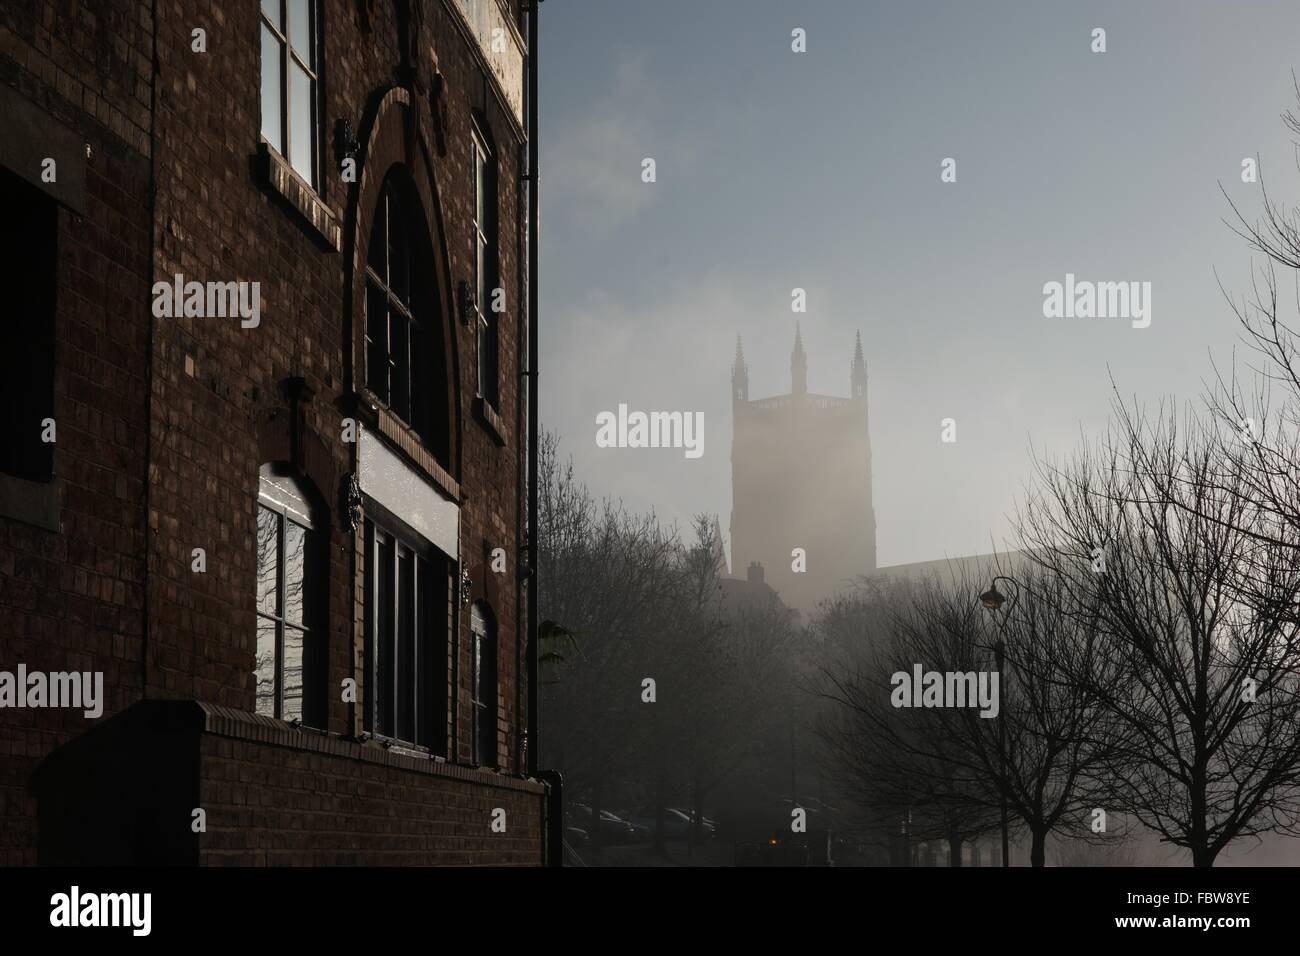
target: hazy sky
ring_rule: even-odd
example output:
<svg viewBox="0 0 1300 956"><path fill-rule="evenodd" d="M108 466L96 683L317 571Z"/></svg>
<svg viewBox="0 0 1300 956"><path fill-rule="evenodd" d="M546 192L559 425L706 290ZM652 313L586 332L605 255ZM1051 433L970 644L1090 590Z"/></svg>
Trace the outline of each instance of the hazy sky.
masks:
<svg viewBox="0 0 1300 956"><path fill-rule="evenodd" d="M1222 222L1231 213L1218 184L1246 211L1260 210L1260 186L1241 183L1241 159L1258 154L1269 190L1289 202L1299 196L1293 143L1278 115L1295 104L1291 70L1300 63L1300 6L1284 2L950 3L836 0L548 0L541 15L541 414L592 489L686 525L695 511L717 512L725 530L731 505L729 368L737 334L743 335L753 398L790 391L789 356L797 317L809 356L809 391L847 396L854 332L861 329L868 365L879 561L882 565L987 551L1009 533L1008 517L1030 473L1030 446L1064 452L1105 425L1111 373L1126 395L1196 397L1211 354L1227 357L1237 334L1213 270L1231 290L1246 291L1252 255ZM704 412L704 455L696 460L670 449L598 449L595 416L622 403L634 409ZM1042 286L1069 272L1084 280L1151 282L1151 326L1135 330L1126 319L1044 319ZM807 289L808 314L790 312L793 287ZM940 421L957 421L957 443L940 443ZM1107 53L1089 51L1094 27L1106 29ZM957 161L957 183L939 181L944 157ZM791 30L807 30L807 53L791 52ZM657 183L641 182L644 157L656 159ZM835 479L809 461L807 486Z"/></svg>

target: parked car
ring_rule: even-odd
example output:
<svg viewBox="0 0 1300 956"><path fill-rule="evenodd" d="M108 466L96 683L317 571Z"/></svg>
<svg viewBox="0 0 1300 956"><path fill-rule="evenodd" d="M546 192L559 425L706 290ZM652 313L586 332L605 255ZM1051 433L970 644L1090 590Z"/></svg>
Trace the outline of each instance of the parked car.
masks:
<svg viewBox="0 0 1300 956"><path fill-rule="evenodd" d="M603 809L600 813L599 835L601 842L608 845L616 845L646 841L652 836L644 827L638 826L622 819L610 811ZM588 805L573 803L566 806L567 824L585 829L590 837L593 830L592 811Z"/></svg>
<svg viewBox="0 0 1300 956"><path fill-rule="evenodd" d="M708 817L701 815L700 819L701 829L705 836L710 839L716 837L717 827L715 821ZM684 808L671 808L676 812L681 814L686 817L688 821L692 818L691 810Z"/></svg>
<svg viewBox="0 0 1300 956"><path fill-rule="evenodd" d="M665 808L664 814L663 831L664 839L670 841L678 841L686 839L689 834L689 819L680 814ZM632 812L629 818L632 822L646 829L652 840L656 832L657 823L655 807L642 807Z"/></svg>
<svg viewBox="0 0 1300 956"><path fill-rule="evenodd" d="M691 817L688 811L678 808L664 808L664 839L671 841L687 840L691 833ZM656 807L643 807L628 816L631 822L648 830L649 838L653 838L656 828ZM716 826L706 818L701 818L701 831L706 838L712 838L716 833Z"/></svg>
<svg viewBox="0 0 1300 956"><path fill-rule="evenodd" d="M631 821L621 821L626 823L632 829L633 842L645 842L651 840L653 836L653 831L643 826ZM621 818L614 817L615 821Z"/></svg>

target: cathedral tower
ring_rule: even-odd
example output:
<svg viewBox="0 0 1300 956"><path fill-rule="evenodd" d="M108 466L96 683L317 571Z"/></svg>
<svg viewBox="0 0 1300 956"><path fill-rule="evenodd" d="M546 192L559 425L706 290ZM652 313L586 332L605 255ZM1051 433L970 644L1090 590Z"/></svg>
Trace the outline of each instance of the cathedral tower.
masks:
<svg viewBox="0 0 1300 956"><path fill-rule="evenodd" d="M853 578L876 570L876 531L872 492L866 363L859 333L850 365L849 397L810 394L807 388L807 358L800 329L796 327L791 363L791 394L749 400L748 371L739 340L732 372L733 424L732 459L731 568L747 568L752 561L762 564L766 578L788 606L800 609L806 620L815 610L818 602L852 585ZM794 571L795 549L801 549L806 559L806 572Z"/></svg>

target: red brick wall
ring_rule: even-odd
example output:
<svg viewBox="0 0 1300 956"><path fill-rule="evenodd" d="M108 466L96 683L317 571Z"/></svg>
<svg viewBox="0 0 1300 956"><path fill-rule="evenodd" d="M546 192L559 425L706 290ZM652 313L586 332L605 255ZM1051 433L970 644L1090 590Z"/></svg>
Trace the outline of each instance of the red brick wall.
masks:
<svg viewBox="0 0 1300 956"><path fill-rule="evenodd" d="M498 785L483 785L478 771L369 751L369 760L359 764L356 745L338 744L341 754L274 746L252 740L204 735L200 747L200 806L205 810L207 831L199 836L200 865L528 865L539 865L542 798L540 786L503 777ZM493 815L496 808L504 809L504 832L492 831Z"/></svg>
<svg viewBox="0 0 1300 956"><path fill-rule="evenodd" d="M156 274L261 282L262 322L258 329L243 329L235 319L160 319L154 342L154 492L149 519L159 541L151 571L157 576L156 635L150 646L150 690L166 696L191 697L251 710L255 507L261 453L253 426L285 406L277 384L289 375L302 376L317 395L305 414L340 475L353 470L352 449L340 440L345 381L363 375L364 355L349 353L345 336L348 236L367 236L374 192L360 183L358 206L333 169L326 176L322 197L344 229L344 252L324 250L312 231L249 171L259 134L258 19L255 5L200 15L184 4L160 9L159 38L164 80L160 87ZM474 330L452 318L459 364L459 454L453 453L452 475L462 490L462 547L472 564L480 560L484 546L505 548L510 562L498 590L501 763L513 767L518 618L515 580L519 514L517 480L527 430L518 415L519 367L517 228L518 142L493 96L483 97L482 68L441 0L426 0L421 50L435 50L446 81L447 154L429 150L437 195L429 197L431 228L441 223L451 284L443 299L454 308L454 283L473 278L471 110L484 112L499 154L500 272L510 308L501 322L501 409L509 444L500 448L472 412L476 383ZM392 6L383 3L373 33L362 32L355 2L325 2L324 112L329 122L344 117L364 136L377 95L390 85L399 55ZM346 601L354 548L335 521L331 542L330 674L333 687L355 667L354 609ZM469 757L468 615L461 615L460 754ZM393 115L377 132L377 153L401 155L402 133ZM415 103L423 144L436 142L426 100ZM347 731L347 707L332 694L330 730ZM208 29L209 53L189 53L190 31L197 25ZM190 553L195 546L207 549L208 573L190 572ZM360 283L353 283L353 335L360 332ZM338 489L319 489L333 506ZM426 84L432 71L426 58L421 67Z"/></svg>
<svg viewBox="0 0 1300 956"><path fill-rule="evenodd" d="M148 134L150 23L148 4L135 2L65 3L7 3L0 6L0 82L16 90L56 122L81 134L92 153L86 161L86 215L80 218L62 206L58 209L56 342L54 485L61 502L61 534L0 515L0 668L13 671L19 662L36 671L103 670L106 720L140 696L144 593L144 421L149 289ZM89 724L80 711L0 709L0 866L35 863L35 801L26 785L32 772L45 756L86 730ZM7 316L10 334L22 335L21 323L42 318Z"/></svg>
<svg viewBox="0 0 1300 956"><path fill-rule="evenodd" d="M259 466L288 440L290 408L281 383L299 376L316 395L302 411L315 483L331 509L328 624L329 732L355 733L354 714L337 692L344 677L364 678L356 651L359 588L354 538L340 520L338 479L355 470L354 448L340 439L360 358L353 355L348 333L362 322L349 295L355 237L368 235L370 210L360 189L342 183L332 162L334 120L346 117L364 140L380 96L398 80L400 58L394 4L381 3L372 30L365 32L356 0L323 0L322 84L326 171L319 198L344 237L337 251L269 186L259 168L258 4L158 3L156 26L145 0L31 0L0 7L0 78L86 136L95 157L88 162L88 214L81 222L60 211L56 474L63 496L63 533L46 532L0 517L0 667L22 660L34 669L104 669L109 716L140 697L196 699L245 711L254 710L254 535ZM500 269L509 309L500 322L500 409L505 445L475 416L475 331L450 314L459 371L455 439L448 470L461 497L461 550L498 621L499 759L504 772L514 771L527 700L518 694L521 622L517 579L526 429L519 404L522 286L519 256L519 133L483 79L483 69L446 0L425 0L418 43L420 85L428 90L434 53L445 80L447 154L439 156L427 95L414 98L416 140L408 144L403 130L378 132L428 157L430 227L445 243L443 298L454 304L454 284L473 279L471 112L479 109L498 153ZM34 861L35 807L23 784L38 761L76 734L85 721L48 712L0 711L0 863ZM245 330L236 318L151 318L150 285L178 273L197 281L259 281L262 324ZM475 780L494 776L466 769L467 778L382 805L434 815L441 799L453 814L479 813ZM470 756L468 612L457 613L459 698L455 760ZM485 587L487 548L506 550L508 570ZM313 790L297 779L270 784L268 792L287 795ZM253 757L233 751L204 762L214 770ZM343 778L363 771L343 761L321 771ZM206 550L207 573L190 571L194 548ZM207 53L191 51L193 29L206 30ZM157 68L155 110L150 112L155 25ZM491 854L508 845L499 841L479 847ZM449 854L471 847L458 836ZM353 810L362 829L369 810Z"/></svg>

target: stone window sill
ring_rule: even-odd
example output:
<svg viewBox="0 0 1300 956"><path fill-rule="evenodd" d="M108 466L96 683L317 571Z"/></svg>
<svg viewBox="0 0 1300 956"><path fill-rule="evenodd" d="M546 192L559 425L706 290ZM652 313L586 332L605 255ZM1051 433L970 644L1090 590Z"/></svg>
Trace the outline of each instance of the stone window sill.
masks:
<svg viewBox="0 0 1300 956"><path fill-rule="evenodd" d="M507 442L507 435L505 423L494 407L482 396L475 398L474 409L477 419L499 447L504 447Z"/></svg>
<svg viewBox="0 0 1300 956"><path fill-rule="evenodd" d="M459 484L442 466L417 432L408 425L385 405L367 388L362 388L359 405L368 412L367 422L408 460L427 476L438 490L455 503L461 503L461 494Z"/></svg>
<svg viewBox="0 0 1300 956"><path fill-rule="evenodd" d="M297 174L283 157L263 140L259 144L258 159L266 184L286 202L296 212L315 240L334 252L341 251L341 227L336 217L312 187Z"/></svg>
<svg viewBox="0 0 1300 956"><path fill-rule="evenodd" d="M422 755L416 756L384 747L373 739L363 741L317 730L295 727L280 720L199 701L158 702L174 712L178 720L193 720L196 716L200 733L290 749L349 759L358 763L390 766L429 776L485 784L501 789L541 794L546 792L543 784L530 778L509 776Z"/></svg>
<svg viewBox="0 0 1300 956"><path fill-rule="evenodd" d="M53 480L46 482L29 481L8 475L0 474L0 515L57 533L61 531L60 511L58 490Z"/></svg>

